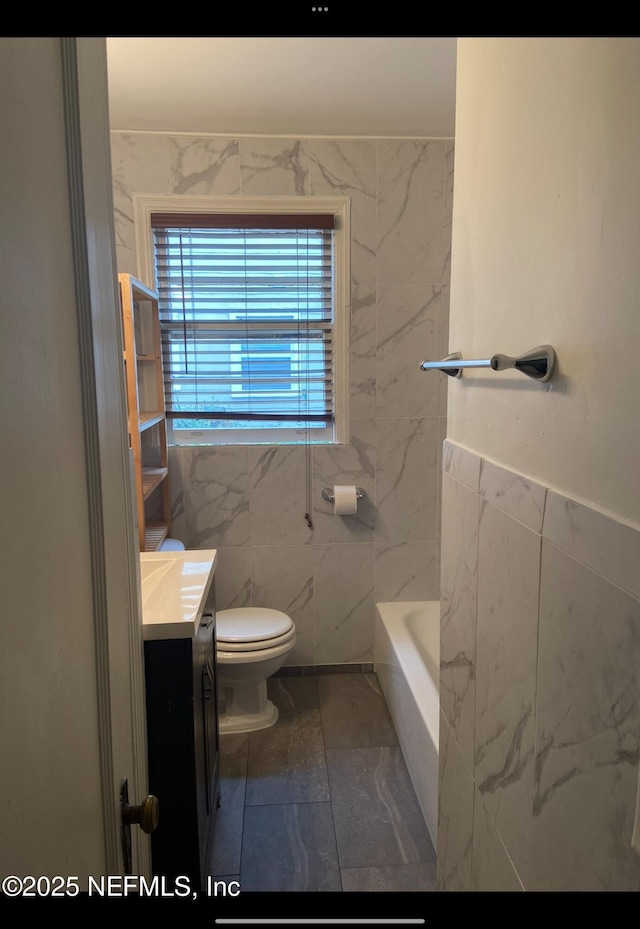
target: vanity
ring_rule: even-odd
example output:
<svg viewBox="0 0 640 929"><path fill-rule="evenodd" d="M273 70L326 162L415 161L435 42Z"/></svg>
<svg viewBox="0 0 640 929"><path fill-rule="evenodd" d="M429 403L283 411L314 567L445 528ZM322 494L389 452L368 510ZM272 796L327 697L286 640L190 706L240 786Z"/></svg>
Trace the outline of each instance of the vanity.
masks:
<svg viewBox="0 0 640 929"><path fill-rule="evenodd" d="M172 880L181 875L187 876L194 891L204 887L207 851L212 836L219 797L219 741L215 649L215 588L214 577L217 555L215 550L141 552L140 559L146 690L149 790L159 801L158 826L151 834L152 872Z"/></svg>

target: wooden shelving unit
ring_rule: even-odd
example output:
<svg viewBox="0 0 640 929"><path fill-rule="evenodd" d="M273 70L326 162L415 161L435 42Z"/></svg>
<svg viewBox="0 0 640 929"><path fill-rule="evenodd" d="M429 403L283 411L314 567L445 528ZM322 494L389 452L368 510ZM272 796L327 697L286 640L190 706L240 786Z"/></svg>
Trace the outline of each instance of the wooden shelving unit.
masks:
<svg viewBox="0 0 640 929"><path fill-rule="evenodd" d="M170 527L170 503L168 477L168 457L166 433L160 327L158 315L158 295L129 274L118 274L123 324L124 359L129 423L129 439L134 458L140 551L156 551L168 535Z"/></svg>

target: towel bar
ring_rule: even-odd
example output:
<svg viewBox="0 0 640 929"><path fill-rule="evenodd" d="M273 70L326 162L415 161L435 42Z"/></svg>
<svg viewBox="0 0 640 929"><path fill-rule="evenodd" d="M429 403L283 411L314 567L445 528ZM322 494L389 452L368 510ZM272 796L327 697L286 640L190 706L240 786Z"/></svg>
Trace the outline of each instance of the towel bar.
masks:
<svg viewBox="0 0 640 929"><path fill-rule="evenodd" d="M547 381L552 377L555 366L555 351L550 345L541 345L522 355L514 357L501 354L497 354L485 359L463 360L460 351L453 352L440 361L424 361L420 363L420 369L424 371L431 370L439 370L453 377L460 377L464 368L490 368L496 371L501 371L513 368L536 380Z"/></svg>

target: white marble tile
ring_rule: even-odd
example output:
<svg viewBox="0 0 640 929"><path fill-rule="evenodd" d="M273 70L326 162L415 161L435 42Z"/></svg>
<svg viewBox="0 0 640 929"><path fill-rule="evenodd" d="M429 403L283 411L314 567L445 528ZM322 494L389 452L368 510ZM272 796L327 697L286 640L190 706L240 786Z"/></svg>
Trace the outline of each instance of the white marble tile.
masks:
<svg viewBox="0 0 640 929"><path fill-rule="evenodd" d="M381 542L375 544L375 602L400 601L438 600L437 556L437 542Z"/></svg>
<svg viewBox="0 0 640 929"><path fill-rule="evenodd" d="M249 543L249 490L247 468L247 447L218 446L214 447L190 447L183 450L183 481L185 496L185 512L188 536L188 548L198 548L243 545Z"/></svg>
<svg viewBox="0 0 640 929"><path fill-rule="evenodd" d="M407 345L408 328L389 317L384 320L379 354L376 360L376 313L377 251L379 242L383 284L418 284L423 302L433 309L434 285L441 285L447 245L446 214L450 185L449 142L378 142L366 140L216 139L205 137L114 133L112 143L119 270L137 273L131 193L209 195L346 195L351 197L351 262L353 286L350 328L350 387L352 424L378 416L374 446L357 425L357 442L349 449L318 449L315 473L318 482L361 484L355 477L365 474L369 510L361 521L362 536L343 531L346 525L324 511L314 514L315 529L312 533L305 523L305 469L300 448L208 448L175 450L184 469L183 489L172 492L175 530L184 525L185 544L217 547L234 571L221 586L228 606L251 601L244 574L251 578L244 546L283 547L365 538L375 540L379 580L384 591L402 590L418 597L431 590L438 519L439 459L445 406L441 384L432 419L410 413L406 401L431 410L431 378L422 373L416 393L404 391L401 382L408 370L400 365L396 376L392 369ZM349 651L351 661L370 657L370 617L366 610L357 613L363 637ZM391 381L377 394L382 402L376 413L376 370ZM441 344L446 307L432 321ZM374 545L370 545L371 585L373 581ZM397 409L399 418L380 415ZM436 373L437 381L449 380Z"/></svg>
<svg viewBox="0 0 640 929"><path fill-rule="evenodd" d="M292 139L268 139L244 138L239 140L241 175L241 195L290 195L309 196L309 155L308 142Z"/></svg>
<svg viewBox="0 0 640 929"><path fill-rule="evenodd" d="M527 876L531 821L530 809L534 775L534 735L541 537L485 501L481 499L479 524L476 677L476 733L474 777L483 799L519 875L525 881Z"/></svg>
<svg viewBox="0 0 640 929"><path fill-rule="evenodd" d="M441 284L443 280L444 167L444 141L382 141L378 143L379 176L378 181L378 283L424 283Z"/></svg>
<svg viewBox="0 0 640 929"><path fill-rule="evenodd" d="M377 146L375 141L325 140L310 140L310 195L315 196L328 196L333 195L350 197L351 253L351 276L354 284L372 284L376 282L377 210Z"/></svg>
<svg viewBox="0 0 640 929"><path fill-rule="evenodd" d="M487 501L521 522L538 533L542 531L542 527L545 505L546 489L543 485L483 458L481 465L479 492Z"/></svg>
<svg viewBox="0 0 640 929"><path fill-rule="evenodd" d="M215 573L215 589L216 609L221 610L251 606L251 553L249 547L239 546L229 548L221 547L217 549L218 561Z"/></svg>
<svg viewBox="0 0 640 929"><path fill-rule="evenodd" d="M350 660L357 664L360 663L369 663L373 662L374 629L375 615L375 605L373 602L373 591L370 600L367 597L367 604L371 603L364 609L359 610L354 622L354 643L353 656Z"/></svg>
<svg viewBox="0 0 640 929"><path fill-rule="evenodd" d="M441 296L439 287L420 285L384 285L377 288L376 323L376 416L429 417L438 416L440 379L448 377L440 372L422 372L419 367L420 361L438 355L440 338Z"/></svg>
<svg viewBox="0 0 640 929"><path fill-rule="evenodd" d="M593 509L550 490L547 494L543 536L608 579L640 599L640 535L639 531Z"/></svg>
<svg viewBox="0 0 640 929"><path fill-rule="evenodd" d="M169 139L170 153L171 186L173 194L194 195L233 195L240 193L240 178L239 145L238 140L201 137L176 136Z"/></svg>
<svg viewBox="0 0 640 929"><path fill-rule="evenodd" d="M168 137L160 134L128 133L112 132L111 137L111 153L117 266L120 273L137 274L137 266L132 195L136 193L165 195L171 193L169 142Z"/></svg>
<svg viewBox="0 0 640 929"><path fill-rule="evenodd" d="M313 520L314 526L313 543L346 542L364 542L372 539L376 516L375 495L375 424L373 420L351 420L349 445L316 446L313 451ZM322 489L327 488L332 489L336 485L352 485L363 489L365 497L357 503L357 513L346 516L334 516L333 505L322 498Z"/></svg>
<svg viewBox="0 0 640 929"><path fill-rule="evenodd" d="M536 773L533 815L533 835L529 889L543 891L638 891L640 887L639 859L630 846L635 813L640 747L640 602L548 542L543 542L540 613L540 639L536 733Z"/></svg>
<svg viewBox="0 0 640 929"><path fill-rule="evenodd" d="M444 471L476 492L479 490L480 470L482 460L479 456L467 449L447 439L444 443L443 448L442 467Z"/></svg>
<svg viewBox="0 0 640 929"><path fill-rule="evenodd" d="M169 136L164 134L112 132L110 136L111 146L112 172L115 180L125 185L127 192L167 194L171 193L170 170L170 145Z"/></svg>
<svg viewBox="0 0 640 929"><path fill-rule="evenodd" d="M438 796L437 885L438 891L462 892L469 891L471 886L472 849L473 844L474 788L473 780L443 714L441 714L439 732L439 773Z"/></svg>
<svg viewBox="0 0 640 929"><path fill-rule="evenodd" d="M250 536L252 545L269 545L307 543L311 541L312 533L304 517L306 512L306 481L305 448L300 446L258 446L248 448L250 500Z"/></svg>
<svg viewBox="0 0 640 929"><path fill-rule="evenodd" d="M170 536L176 538L185 543L188 535L187 531L185 507L185 499L183 479L183 449L171 445L168 449L168 459L170 498L171 528Z"/></svg>
<svg viewBox="0 0 640 929"><path fill-rule="evenodd" d="M525 889L511 862L481 795L476 791L474 810L474 819L471 888L471 892L521 892Z"/></svg>
<svg viewBox="0 0 640 929"><path fill-rule="evenodd" d="M445 473L442 484L442 516L446 529L441 542L441 567L440 700L441 706L468 766L472 771L474 764L475 738L476 645L479 496Z"/></svg>
<svg viewBox="0 0 640 929"><path fill-rule="evenodd" d="M437 502L438 419L377 419L376 424L376 540L409 541L436 540Z"/></svg>
<svg viewBox="0 0 640 929"><path fill-rule="evenodd" d="M376 381L376 287L366 286L352 287L349 360L350 368L350 383L351 417L355 419L365 419L375 416Z"/></svg>
<svg viewBox="0 0 640 929"><path fill-rule="evenodd" d="M286 665L305 665L314 663L313 557L312 547L303 545L272 546L251 547L251 567L252 605L283 611L292 618L296 627L296 644L287 657Z"/></svg>
<svg viewBox="0 0 640 929"><path fill-rule="evenodd" d="M357 544L314 545L314 595L316 646L316 664L346 662L372 659L375 606L373 595L373 543Z"/></svg>

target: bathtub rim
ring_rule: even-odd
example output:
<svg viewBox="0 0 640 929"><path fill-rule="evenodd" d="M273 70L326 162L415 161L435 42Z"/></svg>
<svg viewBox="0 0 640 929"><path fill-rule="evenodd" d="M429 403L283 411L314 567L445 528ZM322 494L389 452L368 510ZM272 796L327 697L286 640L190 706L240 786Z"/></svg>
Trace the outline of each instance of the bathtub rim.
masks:
<svg viewBox="0 0 640 929"><path fill-rule="evenodd" d="M418 651L418 647L405 623L407 613L423 607L432 619L437 620L439 630L441 605L439 600L427 601L393 601L376 603L377 614L390 639L392 647L421 716L437 754L439 750L440 704L439 695L439 683L434 680ZM432 656L439 666L439 656Z"/></svg>
<svg viewBox="0 0 640 929"><path fill-rule="evenodd" d="M374 634L374 668L380 681L398 736L399 743L434 849L437 850L438 814L440 702L438 689L421 656L405 621L408 612L423 608L437 624L439 638L441 607L440 601L392 601L376 603L376 626Z"/></svg>

